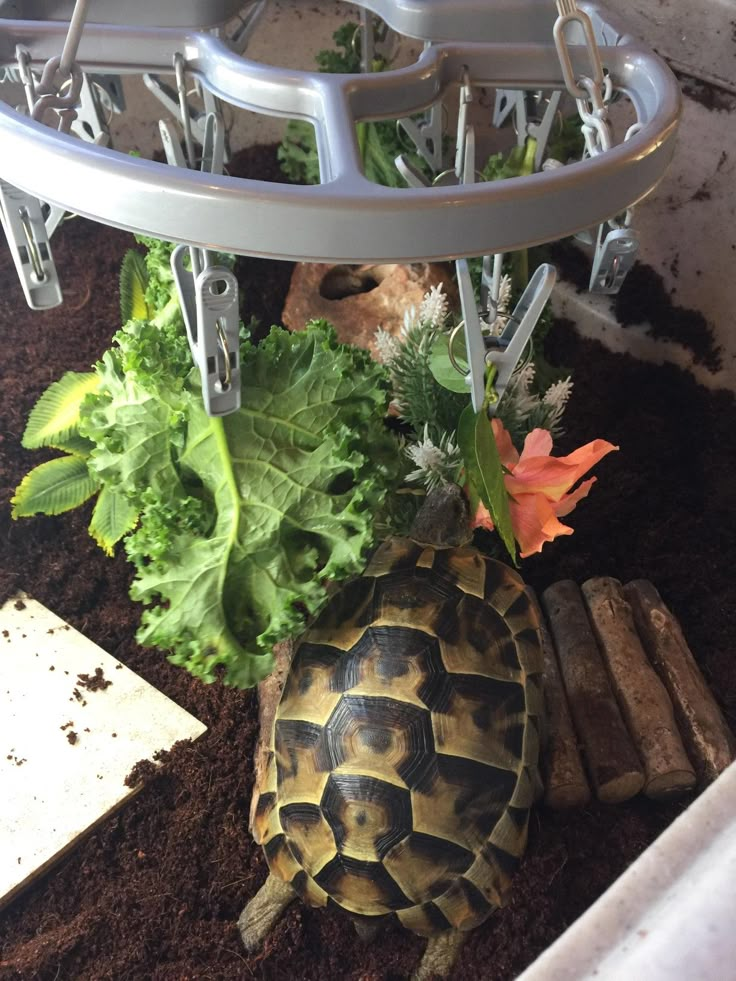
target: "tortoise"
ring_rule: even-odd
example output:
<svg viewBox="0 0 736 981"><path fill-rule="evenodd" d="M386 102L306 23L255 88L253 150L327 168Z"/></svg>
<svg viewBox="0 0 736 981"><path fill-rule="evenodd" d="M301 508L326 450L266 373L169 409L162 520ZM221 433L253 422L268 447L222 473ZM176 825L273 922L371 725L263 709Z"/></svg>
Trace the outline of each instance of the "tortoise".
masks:
<svg viewBox="0 0 736 981"><path fill-rule="evenodd" d="M350 913L361 936L371 936L379 924L391 918L430 940L415 979L448 974L467 932L507 902L512 876L525 849L529 811L539 787L537 768L542 720L542 657L536 607L518 573L467 545L458 545L458 510L467 529L466 508L455 489L426 506L409 538L390 538L377 549L362 575L336 593L297 645L275 716L265 767L256 788L250 828L263 847L271 875L245 908L238 923L246 948L256 950L289 902L298 896L311 907L337 906Z"/></svg>

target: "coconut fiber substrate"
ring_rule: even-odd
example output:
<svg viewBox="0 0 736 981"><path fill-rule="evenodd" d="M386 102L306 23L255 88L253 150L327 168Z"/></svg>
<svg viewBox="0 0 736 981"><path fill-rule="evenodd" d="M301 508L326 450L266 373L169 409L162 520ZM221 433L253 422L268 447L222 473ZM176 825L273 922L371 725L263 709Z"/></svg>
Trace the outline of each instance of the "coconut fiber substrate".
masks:
<svg viewBox="0 0 736 981"><path fill-rule="evenodd" d="M127 597L131 571L121 551L109 560L87 535L88 508L60 517L10 521L8 502L21 478L42 456L22 450L20 440L29 411L46 386L67 370L85 371L103 353L119 323L117 286L120 261L133 239L124 233L76 218L64 224L54 239L55 258L65 292L65 305L43 314L27 310L8 251L0 249L2 380L0 395L0 601L22 588L204 722L209 731L195 743L177 745L148 776L143 791L0 914L0 981L213 981L219 979L345 979L372 981L405 978L418 962L424 941L397 928L364 945L346 918L293 903L259 955L245 954L235 926L239 913L267 876L265 860L246 831L257 715L255 694L201 683L133 640L141 610ZM733 567L736 550L736 406L731 395L707 391L678 368L641 363L579 338L571 325L558 322L547 337L547 357L572 371L575 388L565 419L568 435L554 451L562 454L599 436L621 447L596 468L598 483L569 519L575 530L523 564L524 577L539 590L564 577L582 581L594 575L651 579L682 624L688 640L732 727L736 725L736 578ZM494 914L466 943L455 971L456 979L510 980L570 925L690 802L665 805L638 799L624 806L591 805L575 813L532 812L529 846L508 908ZM241 258L237 265L244 296L244 317L254 314L266 324L279 319L291 266ZM277 179L274 148L259 148L246 160L250 174Z"/></svg>

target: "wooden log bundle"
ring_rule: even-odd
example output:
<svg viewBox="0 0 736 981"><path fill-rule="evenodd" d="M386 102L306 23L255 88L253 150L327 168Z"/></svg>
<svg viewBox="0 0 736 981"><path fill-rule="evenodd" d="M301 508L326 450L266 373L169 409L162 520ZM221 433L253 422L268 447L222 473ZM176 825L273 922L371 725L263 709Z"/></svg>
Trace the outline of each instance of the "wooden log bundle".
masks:
<svg viewBox="0 0 736 981"><path fill-rule="evenodd" d="M558 653L561 672L568 698L573 721L583 747L587 768L598 798L604 802L615 803L627 800L642 790L645 778L640 761L623 720L595 639L579 587L573 581L561 581L548 588L541 597Z"/></svg>
<svg viewBox="0 0 736 981"><path fill-rule="evenodd" d="M575 805L585 799L579 776L582 757L597 798L605 803L623 802L642 790L648 796L659 800L678 796L716 778L735 757L736 743L687 645L680 626L651 583L640 579L623 587L618 580L598 576L579 587L572 581L557 582L541 595L549 626L542 621L542 641L545 663L545 694L549 717L550 737L541 757L545 781L545 803L554 809Z"/></svg>
<svg viewBox="0 0 736 981"><path fill-rule="evenodd" d="M554 645L535 594L528 588L538 610L544 663L544 692L547 724L546 743L542 748L541 761L545 804L554 809L561 809L582 807L589 802L591 795L580 753L567 699L555 652Z"/></svg>
<svg viewBox="0 0 736 981"><path fill-rule="evenodd" d="M734 758L734 740L720 710L697 665L676 619L665 605L653 584L645 580L638 580L628 584L623 591L631 607L636 625L650 660L667 688L685 746L701 783L713 782Z"/></svg>
<svg viewBox="0 0 736 981"><path fill-rule="evenodd" d="M696 781L695 772L688 758L676 724L673 707L666 689L648 659L634 624L634 618L620 582L610 577L596 577L584 582L582 589L592 626L608 669L614 690L628 729L644 767L645 777L644 794L656 799L678 796L694 787Z"/></svg>

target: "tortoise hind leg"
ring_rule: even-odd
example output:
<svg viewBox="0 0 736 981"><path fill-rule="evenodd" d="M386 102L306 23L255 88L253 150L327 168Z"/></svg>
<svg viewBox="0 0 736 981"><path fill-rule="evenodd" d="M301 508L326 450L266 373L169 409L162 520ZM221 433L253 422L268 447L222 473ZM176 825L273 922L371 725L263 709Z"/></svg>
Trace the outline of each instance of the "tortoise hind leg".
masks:
<svg viewBox="0 0 736 981"><path fill-rule="evenodd" d="M297 897L291 885L270 873L265 883L254 897L247 903L238 920L238 927L244 945L250 953L259 948L288 905Z"/></svg>
<svg viewBox="0 0 736 981"><path fill-rule="evenodd" d="M427 947L418 967L412 976L411 981L428 981L433 977L448 978L468 933L457 930L448 930L429 938Z"/></svg>

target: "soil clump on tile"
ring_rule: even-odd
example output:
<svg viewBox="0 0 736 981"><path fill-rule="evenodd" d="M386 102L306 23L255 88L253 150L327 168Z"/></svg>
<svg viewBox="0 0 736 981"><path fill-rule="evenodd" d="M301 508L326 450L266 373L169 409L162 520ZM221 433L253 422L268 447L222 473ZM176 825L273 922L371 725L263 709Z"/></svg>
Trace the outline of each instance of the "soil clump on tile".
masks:
<svg viewBox="0 0 736 981"><path fill-rule="evenodd" d="M160 766L140 765L130 779L143 785L138 795L0 913L0 981L225 981L239 979L349 979L353 981L397 981L410 975L423 950L423 940L393 927L372 943L361 943L348 919L333 911L310 910L295 901L258 955L245 953L236 926L238 915L266 878L266 862L247 830L257 724L256 695L200 682L167 662L162 652L141 649L134 640L141 610L127 595L132 572L121 549L109 560L87 534L90 507L57 517L11 521L8 503L23 475L45 455L21 449L20 441L29 411L47 386L67 370L85 371L101 356L119 325L118 276L121 259L134 240L123 232L77 218L64 224L52 243L67 302L42 314L27 310L8 251L0 248L0 321L3 333L3 383L0 395L0 600L25 590L209 726L196 743L181 743L161 755ZM522 574L539 591L558 579L611 575L625 581L650 577L680 621L692 648L732 727L736 726L736 576L732 573L736 546L736 405L730 393L707 391L677 367L646 364L579 337L571 324L557 321L546 340L547 357L572 372L576 386L564 421L568 432L554 451L562 454L599 436L621 447L596 468L598 483L568 520L575 530L523 564ZM565 930L690 802L661 805L640 798L619 807L595 804L573 813L532 812L529 846L509 904L471 935L455 969L454 978L509 981ZM265 330L280 317L291 265L241 257L237 263L246 320L254 313ZM278 179L275 147L239 153L234 167L260 177Z"/></svg>

